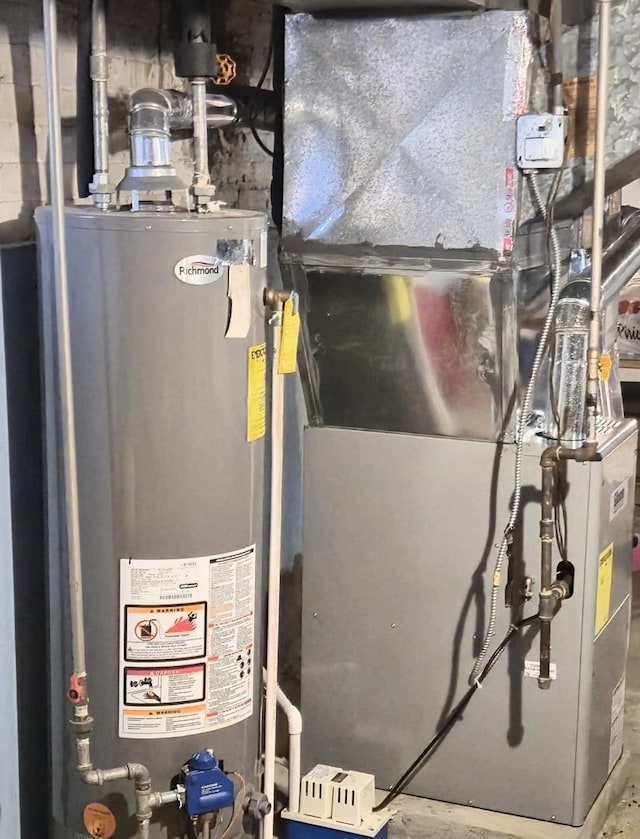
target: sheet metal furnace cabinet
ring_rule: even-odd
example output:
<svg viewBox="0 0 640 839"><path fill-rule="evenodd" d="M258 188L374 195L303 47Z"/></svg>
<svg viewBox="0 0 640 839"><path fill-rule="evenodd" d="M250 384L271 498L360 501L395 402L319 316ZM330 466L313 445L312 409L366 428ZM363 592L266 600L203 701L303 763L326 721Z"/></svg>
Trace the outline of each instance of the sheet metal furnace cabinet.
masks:
<svg viewBox="0 0 640 839"><path fill-rule="evenodd" d="M303 593L302 708L306 721L304 770L319 762L375 773L379 789L391 785L420 752L464 690L484 627L495 547L506 521L513 482L513 446L484 442L322 427L305 430L305 543ZM514 641L443 745L407 789L410 794L574 825L581 824L621 753L625 670L630 615L631 529L637 436L635 422L612 423L601 436L602 463L567 466L568 551L576 571L574 593L552 623L552 662L557 675L550 691L540 691L535 677L538 649L537 631L533 628ZM539 579L539 460L542 444L534 440L524 457L524 515L514 554L520 556L509 586L520 585L525 574ZM501 603L496 641L505 634L512 614ZM526 612L535 613L538 588Z"/></svg>

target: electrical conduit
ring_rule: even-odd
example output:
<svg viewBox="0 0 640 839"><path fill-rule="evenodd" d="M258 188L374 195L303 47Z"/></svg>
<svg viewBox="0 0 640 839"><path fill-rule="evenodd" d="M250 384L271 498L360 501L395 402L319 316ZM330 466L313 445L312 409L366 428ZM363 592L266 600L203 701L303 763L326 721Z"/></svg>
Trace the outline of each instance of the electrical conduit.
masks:
<svg viewBox="0 0 640 839"><path fill-rule="evenodd" d="M590 316L587 385L587 438L586 445L593 448L597 447L597 408L599 377L599 365L601 346L601 299L605 192L605 165L610 39L610 23L611 11L610 0L599 0L600 13L599 26L598 79L597 85L594 178L592 258Z"/></svg>

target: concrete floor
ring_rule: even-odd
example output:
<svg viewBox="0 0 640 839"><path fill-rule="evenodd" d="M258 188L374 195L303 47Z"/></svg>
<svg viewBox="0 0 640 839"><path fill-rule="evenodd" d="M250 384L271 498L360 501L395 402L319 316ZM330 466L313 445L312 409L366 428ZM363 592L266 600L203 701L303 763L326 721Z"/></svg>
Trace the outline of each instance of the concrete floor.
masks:
<svg viewBox="0 0 640 839"><path fill-rule="evenodd" d="M630 776L624 796L610 817L601 835L603 839L613 837L640 837L640 572L633 574L633 600L631 633L626 682L625 727L625 748L630 760Z"/></svg>

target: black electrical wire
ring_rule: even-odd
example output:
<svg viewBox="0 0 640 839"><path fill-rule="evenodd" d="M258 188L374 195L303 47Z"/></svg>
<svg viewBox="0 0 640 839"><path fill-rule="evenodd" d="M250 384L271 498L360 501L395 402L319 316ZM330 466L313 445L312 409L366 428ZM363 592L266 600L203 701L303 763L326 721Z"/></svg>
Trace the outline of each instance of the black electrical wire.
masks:
<svg viewBox="0 0 640 839"><path fill-rule="evenodd" d="M273 158L274 152L266 146L262 140L259 136L254 124L251 121L249 126L253 137L256 142L261 149L268 155Z"/></svg>
<svg viewBox="0 0 640 839"><path fill-rule="evenodd" d="M268 148L259 136L258 132L255 126L255 118L257 114L254 111L257 95L255 94L250 100L247 107L247 120L253 137L259 147L270 157L274 157L274 152ZM266 60L263 69L256 85L256 91L261 90L263 86L270 68L273 58L273 28L272 28Z"/></svg>
<svg viewBox="0 0 640 839"><path fill-rule="evenodd" d="M269 46L267 56L263 70L256 85L258 90L262 89L272 61L273 55L273 33L271 33Z"/></svg>
<svg viewBox="0 0 640 839"><path fill-rule="evenodd" d="M378 812L386 807L400 795L413 778L424 766L433 754L438 745L444 740L469 704L471 700L499 659L513 636L521 629L534 623L539 619L537 614L511 624L503 640L493 653L477 679L464 695L434 737L390 790L380 804L373 808L373 812Z"/></svg>

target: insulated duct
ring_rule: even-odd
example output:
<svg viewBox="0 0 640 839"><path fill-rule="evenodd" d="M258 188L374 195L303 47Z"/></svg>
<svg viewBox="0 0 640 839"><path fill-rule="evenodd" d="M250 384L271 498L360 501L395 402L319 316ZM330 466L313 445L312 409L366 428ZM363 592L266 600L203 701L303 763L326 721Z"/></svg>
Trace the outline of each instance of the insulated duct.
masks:
<svg viewBox="0 0 640 839"><path fill-rule="evenodd" d="M528 7L532 11L547 14L549 3L542 0L529 0L529 2L514 0L354 0L344 3L339 0L288 0L285 5L293 11L301 11L323 13L332 13L360 11L367 12L389 11L396 14L413 11L424 10L444 11L449 10L463 11L498 10L516 10ZM582 23L594 15L594 0L574 0L563 4L562 13L562 23L571 26Z"/></svg>
<svg viewBox="0 0 640 839"><path fill-rule="evenodd" d="M352 0L346 4L338 0L290 0L285 4L294 11L329 12L329 11L340 12L359 10L382 10L398 12L402 11L434 8L440 10L453 9L457 10L502 9L518 9L523 5L515 0Z"/></svg>

